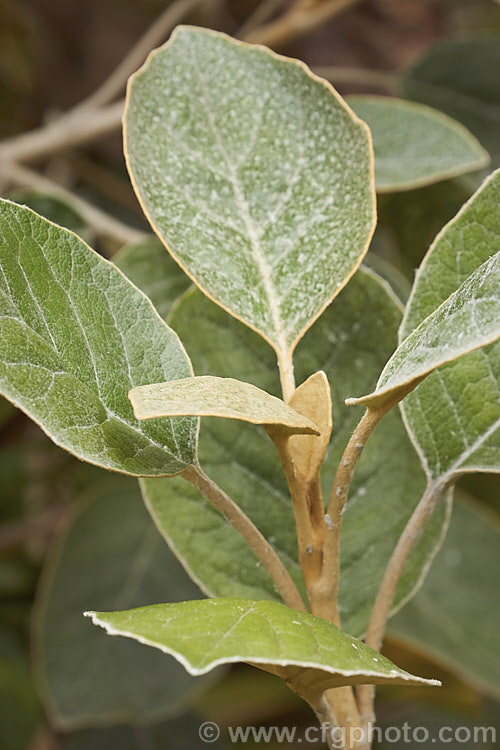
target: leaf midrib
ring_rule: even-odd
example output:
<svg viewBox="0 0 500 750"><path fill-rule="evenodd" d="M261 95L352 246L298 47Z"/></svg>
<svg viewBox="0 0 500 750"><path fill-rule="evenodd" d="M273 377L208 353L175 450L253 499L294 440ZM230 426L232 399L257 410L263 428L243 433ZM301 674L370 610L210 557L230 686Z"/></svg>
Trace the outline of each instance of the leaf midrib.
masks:
<svg viewBox="0 0 500 750"><path fill-rule="evenodd" d="M190 46L193 51L193 68L199 80L200 99L204 108L210 128L225 164L230 182L246 228L255 260L269 304L270 311L279 348L281 352L285 355L288 349L286 338L286 332L281 317L278 299L273 285L271 281L271 270L264 253L260 245L257 231L249 211L248 205L241 184L217 129L212 111L206 99L205 92L205 81L196 55L197 47L192 41Z"/></svg>
<svg viewBox="0 0 500 750"><path fill-rule="evenodd" d="M255 609L257 602L255 602L248 608L247 608L231 626L228 630L224 632L222 636L206 651L200 663L200 665L206 666L211 663L210 661L209 654L215 650L220 647L234 629Z"/></svg>
<svg viewBox="0 0 500 750"><path fill-rule="evenodd" d="M75 320L81 332L87 350L94 375L94 379L98 397L106 413L108 421L112 418L119 422L161 450L180 462L185 463L181 458L170 451L168 447L158 442L112 410L102 397L97 365L84 327L77 310L69 293L56 276L42 244L33 235L32 239L38 247L47 264L54 282L65 296L72 311ZM48 335L48 340L29 325L22 315L13 297L11 299L21 319L14 318L21 326L42 339L51 347L65 369L58 372L46 369L54 375L61 374L72 376L80 383L91 390L88 385L68 369L63 361L45 318L43 311L29 283L24 270L19 253L21 243L20 238L15 229L11 227L18 241L18 252L14 252L14 257L26 282L31 296L35 303ZM116 324L116 319L109 304L107 306L109 313L113 320L115 329L119 334L125 356L126 352L122 333ZM175 431L171 429L172 438L178 449ZM130 380L130 364L127 357L125 357L129 371L128 375ZM18 217L15 217L17 223L22 230ZM71 260L73 270L74 256ZM7 288L10 293L10 287L7 282ZM13 316L2 316L3 319ZM33 366L31 362L26 364Z"/></svg>

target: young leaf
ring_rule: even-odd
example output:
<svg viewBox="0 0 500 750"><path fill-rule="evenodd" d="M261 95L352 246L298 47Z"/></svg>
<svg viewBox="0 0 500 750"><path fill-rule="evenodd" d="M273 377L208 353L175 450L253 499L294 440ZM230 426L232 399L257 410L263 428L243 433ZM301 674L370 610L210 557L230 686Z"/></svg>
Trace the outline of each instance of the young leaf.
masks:
<svg viewBox="0 0 500 750"><path fill-rule="evenodd" d="M369 125L372 134L375 157L375 175L377 192L387 192L413 189L484 167L490 160L489 155L474 136L461 124L439 111L427 106L398 99L379 96L350 96L347 101L356 114Z"/></svg>
<svg viewBox="0 0 500 750"><path fill-rule="evenodd" d="M412 510L425 489L425 477L397 410L393 410L378 426L366 448L352 483L351 497L344 515L342 555L341 612L343 628L360 636L366 628L371 607L386 564ZM343 404L349 387L361 390L371 387L397 342L397 330L401 320L401 307L385 283L369 271L360 271L298 346L296 358L297 380L302 383L312 374L324 369L332 388L335 428L322 474L324 496L329 493L338 460L362 412L361 407L348 408ZM268 575L235 531L191 485L179 478L143 481L142 485L145 501L159 529L195 581L211 596L280 599ZM247 513L279 554L297 585L302 587L291 503L276 451L270 450L268 436L243 423L206 419L201 424L199 455L202 467ZM242 377L273 394L280 392L272 350L257 336L193 289L186 294L172 316L172 323L188 346L197 373ZM395 609L413 592L441 540L447 510L443 504L433 516L419 546L409 564L395 603ZM360 322L360 311L366 308L373 313ZM379 513L382 502L386 513Z"/></svg>
<svg viewBox="0 0 500 750"><path fill-rule="evenodd" d="M152 381L189 377L192 373L189 360L177 336L160 318L147 298L110 263L99 256L74 234L42 218L29 209L3 200L0 204L0 392L40 425L54 442L82 459L111 470L142 476L169 475L181 471L195 459L197 421L189 418L142 424L134 418L127 394L131 387Z"/></svg>
<svg viewBox="0 0 500 750"><path fill-rule="evenodd" d="M497 515L483 512L476 503L455 503L451 524L444 543L421 589L413 600L391 621L390 632L434 657L477 686L481 692L500 698L500 665L497 659L491 659L491 648L498 636L499 607L498 598L498 571L500 567L500 526Z"/></svg>
<svg viewBox="0 0 500 750"><path fill-rule="evenodd" d="M288 448L291 459L299 473L304 477L305 481L313 481L318 475L327 451L332 431L332 411L330 387L326 375L322 370L312 375L296 389L290 401L290 405L302 414L309 416L319 428L320 432L319 438L308 436L295 436L289 440Z"/></svg>
<svg viewBox="0 0 500 750"><path fill-rule="evenodd" d="M223 378L212 376L200 376L134 388L130 392L129 397L134 409L135 416L140 420L186 415L235 419L264 426L269 431L278 430L287 434L300 434L318 435L318 429L311 420L299 413L282 401L251 384L230 378Z"/></svg>
<svg viewBox="0 0 500 750"><path fill-rule="evenodd" d="M155 236L126 246L113 256L113 263L140 289L148 296L163 319L167 318L173 304L190 285L190 281L180 268L165 251L164 246Z"/></svg>
<svg viewBox="0 0 500 750"><path fill-rule="evenodd" d="M498 471L500 467L499 439L500 435L500 343L495 343L473 352L443 367L430 375L402 403L404 417L425 469L429 477L455 476L466 471ZM478 191L437 237L419 269L401 328L401 336L409 336L427 315L458 289L464 281L486 264L495 262L500 252L500 169L486 180ZM499 284L491 295L498 300ZM436 402L440 404L439 412L435 407Z"/></svg>
<svg viewBox="0 0 500 750"><path fill-rule="evenodd" d="M131 610L114 612L87 612L95 624L105 628L110 635L124 635L173 655L193 675L205 674L217 665L244 661L271 667L302 667L304 673L313 670L322 690L343 685L364 683L381 684L440 684L417 677L397 668L387 659L326 621L309 614L296 611L276 602L239 599L214 599L173 604L160 604ZM203 637L193 637L193 633L202 633Z"/></svg>
<svg viewBox="0 0 500 750"><path fill-rule="evenodd" d="M374 392L361 398L347 400L347 404L361 404L374 409L380 409L401 399L427 375L437 368L487 344L491 343L500 337L500 252L497 252L474 271L451 296L423 321L400 345L383 370Z"/></svg>
<svg viewBox="0 0 500 750"><path fill-rule="evenodd" d="M264 48L247 45L213 31L179 26L167 44L154 53L130 81L125 117L125 147L128 166L137 193L150 222L175 259L208 296L259 333L275 348L281 361L288 361L295 344L350 278L366 252L375 223L373 160L369 131L326 82L313 75L304 64L277 55Z"/></svg>
<svg viewBox="0 0 500 750"><path fill-rule="evenodd" d="M82 611L93 601L97 606L136 607L168 597L175 602L198 597L199 591L186 575L155 529L143 505L137 485L133 480L116 477L91 487L81 499L44 569L43 584L38 593L35 625L36 677L46 707L58 727L73 728L116 721L139 722L157 720L170 714L199 696L205 681L193 680L172 660L163 659L160 655L135 643L108 639L82 618Z"/></svg>

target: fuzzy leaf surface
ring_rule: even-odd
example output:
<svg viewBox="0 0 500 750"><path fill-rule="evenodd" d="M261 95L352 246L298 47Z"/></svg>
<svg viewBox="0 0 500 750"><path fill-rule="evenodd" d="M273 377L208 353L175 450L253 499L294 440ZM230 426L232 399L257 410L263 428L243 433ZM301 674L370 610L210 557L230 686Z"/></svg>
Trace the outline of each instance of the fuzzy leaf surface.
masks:
<svg viewBox="0 0 500 750"><path fill-rule="evenodd" d="M363 634L382 574L393 548L425 486L425 476L396 409L382 420L368 443L353 480L351 495L344 515L341 588L342 626L355 635ZM335 470L345 446L363 411L361 407L346 407L344 401L351 387L361 390L371 387L397 343L397 330L401 320L401 307L385 283L371 272L361 270L300 343L296 355L297 382L302 383L323 369L332 387L334 429L322 475L324 497L329 495ZM159 529L195 581L211 596L279 600L271 579L237 533L192 486L178 477L166 480L143 480L142 484L145 501ZM292 506L277 453L266 434L243 423L206 419L201 424L199 454L201 466L246 512L275 549L298 586L304 591L297 555ZM270 393L280 394L274 352L255 334L193 289L187 293L170 320L185 342L197 373L245 378ZM396 607L411 594L439 544L446 514L444 505L437 510L407 568L397 596ZM385 514L379 512L383 503Z"/></svg>
<svg viewBox="0 0 500 750"><path fill-rule="evenodd" d="M440 366L493 342L500 337L500 252L497 252L475 270L452 295L422 322L400 345L385 367L378 381L376 390L370 395L356 399L349 399L348 403L359 403L372 408L380 408L392 400L402 398L411 386Z"/></svg>
<svg viewBox="0 0 500 750"><path fill-rule="evenodd" d="M193 462L196 449L196 420L187 418L142 424L135 419L127 395L131 387L153 381L189 377L192 373L189 360L177 336L161 319L147 298L110 263L93 251L76 235L42 218L29 209L7 201L0 202L0 392L40 425L54 442L82 459L111 470L139 476L172 475Z"/></svg>
<svg viewBox="0 0 500 750"><path fill-rule="evenodd" d="M212 376L200 376L162 383L141 386L130 391L129 397L133 406L135 415L140 420L185 415L234 419L279 429L289 434L299 434L318 435L318 430L312 421L296 411L283 401L251 384L231 378L223 378Z"/></svg>
<svg viewBox="0 0 500 750"><path fill-rule="evenodd" d="M324 689L341 685L368 682L375 684L422 684L428 682L395 667L389 660L328 622L307 613L298 612L276 602L239 599L214 599L173 604L161 604L124 611L110 612L88 612L94 623L106 629L109 634L127 636L171 654L193 675L204 674L218 665L244 661L267 665L304 667L320 673Z"/></svg>
<svg viewBox="0 0 500 750"><path fill-rule="evenodd" d="M377 192L387 192L413 189L484 167L491 159L475 137L463 125L433 108L399 99L379 96L350 96L347 101L356 114L367 123L371 130L375 155L375 175Z"/></svg>
<svg viewBox="0 0 500 750"><path fill-rule="evenodd" d="M328 83L312 75L302 63L284 58L261 47L246 45L217 32L179 26L167 44L155 52L130 82L125 117L125 147L129 170L137 193L150 222L177 261L208 296L259 333L285 358L302 335L348 280L366 252L375 222L372 146L368 128L348 108Z"/></svg>
<svg viewBox="0 0 500 750"><path fill-rule="evenodd" d="M452 477L467 471L500 471L500 343L496 342L475 351L441 368L427 378L402 403L404 418L428 476L434 478L447 476ZM437 237L421 265L409 300L401 330L401 336L409 336L425 317L475 273L486 264L493 263L500 253L500 170L496 170L483 184L471 199ZM497 301L500 295L500 285L498 281L493 293ZM500 316L497 312L497 322L500 326Z"/></svg>

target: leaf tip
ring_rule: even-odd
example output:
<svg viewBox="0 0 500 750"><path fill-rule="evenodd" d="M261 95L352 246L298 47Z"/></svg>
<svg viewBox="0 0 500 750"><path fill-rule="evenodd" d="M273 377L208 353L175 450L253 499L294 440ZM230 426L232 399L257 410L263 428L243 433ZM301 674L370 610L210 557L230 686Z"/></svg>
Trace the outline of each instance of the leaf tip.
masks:
<svg viewBox="0 0 500 750"><path fill-rule="evenodd" d="M350 406L355 406L362 405L362 401L363 399L352 397L345 399L345 405Z"/></svg>

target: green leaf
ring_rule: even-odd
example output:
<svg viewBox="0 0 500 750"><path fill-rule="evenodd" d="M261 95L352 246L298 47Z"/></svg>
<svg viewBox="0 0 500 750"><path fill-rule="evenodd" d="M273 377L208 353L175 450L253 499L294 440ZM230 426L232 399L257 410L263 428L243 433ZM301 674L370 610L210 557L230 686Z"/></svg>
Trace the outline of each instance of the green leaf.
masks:
<svg viewBox="0 0 500 750"><path fill-rule="evenodd" d="M342 626L357 636L364 632L380 579L397 540L425 488L424 474L397 410L381 421L368 443L353 480L351 496L344 515L342 555L341 602ZM402 309L386 284L370 271L359 271L339 297L312 328L298 348L296 358L297 382L303 382L312 374L324 369L332 386L334 429L322 476L325 498L329 494L336 466L362 412L360 407L348 408L343 404L349 388L370 388L396 344ZM145 500L159 529L190 574L207 594L214 596L280 600L271 579L237 533L190 484L176 477L168 480L146 480L141 483ZM302 592L304 587L298 562L292 507L278 457L266 434L243 423L206 419L201 424L199 455L204 470L241 506L276 550ZM197 289L187 293L173 314L171 322L186 343L197 373L245 378L270 393L280 393L273 351L257 336L204 297ZM396 608L412 593L439 544L447 510L439 507L408 566L395 603ZM366 311L361 326L360 311Z"/></svg>
<svg viewBox="0 0 500 750"><path fill-rule="evenodd" d="M347 400L347 404L361 404L374 409L384 408L386 404L400 400L423 378L437 368L489 343L493 342L500 337L500 252L497 252L475 270L447 300L424 320L400 345L385 367L373 392L367 396ZM441 417L437 408L436 413Z"/></svg>
<svg viewBox="0 0 500 750"><path fill-rule="evenodd" d="M428 377L402 404L404 418L428 476L434 478L455 476L466 471L500 471L500 343L494 343L446 365ZM422 320L445 299L487 264L495 262L500 252L500 170L497 170L436 238L418 272L402 326L401 335L407 336L420 325ZM498 300L499 288L498 281L492 295ZM436 411L436 402L441 406Z"/></svg>
<svg viewBox="0 0 500 750"><path fill-rule="evenodd" d="M177 711L199 695L204 686L202 681L192 679L172 660L165 660L151 650L130 642L106 639L103 633L89 626L81 614L88 606L128 608L169 598L178 601L199 596L199 591L188 578L155 529L144 507L135 481L117 477L91 487L79 504L45 568L37 603L37 616L35 625L36 675L47 710L58 726L66 728L90 726L119 721L142 722L156 720Z"/></svg>
<svg viewBox="0 0 500 750"><path fill-rule="evenodd" d="M134 475L169 475L180 471L193 462L196 448L196 419L182 419L143 424L135 420L127 395L131 387L149 382L187 377L192 374L189 360L175 333L163 323L147 298L110 263L99 256L74 234L55 225L26 208L7 201L0 202L0 392L40 425L54 442L84 460L109 469Z"/></svg>
<svg viewBox="0 0 500 750"><path fill-rule="evenodd" d="M296 611L276 602L239 599L214 599L173 604L161 604L124 611L110 612L87 612L94 623L106 629L109 634L127 636L172 655L193 675L202 675L219 665L243 661L269 666L302 667L299 674L301 682L308 679L307 673L313 673L317 684L314 689L318 692L339 685L366 683L379 684L440 684L415 677L397 668L387 659L327 621L306 613Z"/></svg>
<svg viewBox="0 0 500 750"><path fill-rule="evenodd" d="M386 192L406 190L429 184L484 167L489 163L490 157L477 140L464 126L437 110L427 106L398 99L379 96L350 96L347 101L356 114L369 125L372 134L375 157L375 170L376 188L378 192Z"/></svg>
<svg viewBox="0 0 500 750"><path fill-rule="evenodd" d="M123 248L113 256L113 263L140 289L150 298L162 318L166 319L174 303L189 286L191 282L169 255L160 241L153 236L140 242L128 245Z"/></svg>
<svg viewBox="0 0 500 750"><path fill-rule="evenodd" d="M278 56L267 49L238 42L214 31L179 26L167 44L151 55L142 69L131 78L125 116L125 147L129 170L137 193L150 222L177 261L205 293L268 340L284 361L300 338L350 278L365 253L375 224L372 152L368 129L348 108L328 83L310 73L304 64Z"/></svg>
<svg viewBox="0 0 500 750"><path fill-rule="evenodd" d="M421 589L416 596L391 622L390 632L426 652L476 686L482 692L500 698L500 666L498 660L492 658L492 647L498 636L499 607L498 602L498 571L500 567L500 525L493 513L485 514L475 503L456 503L447 537Z"/></svg>
<svg viewBox="0 0 500 750"><path fill-rule="evenodd" d="M290 434L318 435L319 431L312 421L296 411L283 401L271 395L251 384L230 378L221 378L213 376L200 376L162 383L137 387L130 391L129 397L134 409L135 416L140 420L187 415L241 420L249 423L262 425L269 431L278 430Z"/></svg>
<svg viewBox="0 0 500 750"><path fill-rule="evenodd" d="M429 49L419 61L405 72L400 81L403 93L412 99L436 107L464 124L478 139L491 155L493 167L500 166L500 92L497 73L500 66L500 35L489 34L469 38L453 39L440 42Z"/></svg>

